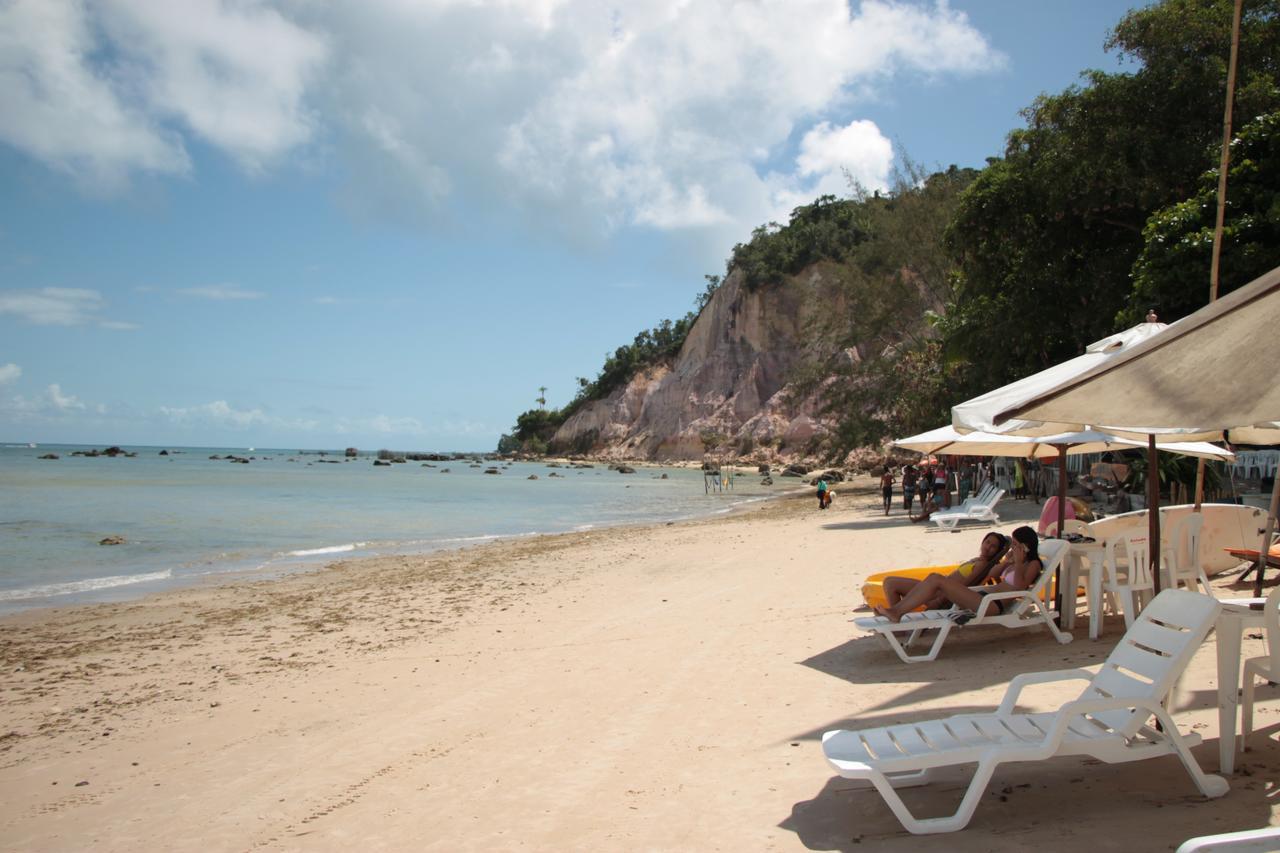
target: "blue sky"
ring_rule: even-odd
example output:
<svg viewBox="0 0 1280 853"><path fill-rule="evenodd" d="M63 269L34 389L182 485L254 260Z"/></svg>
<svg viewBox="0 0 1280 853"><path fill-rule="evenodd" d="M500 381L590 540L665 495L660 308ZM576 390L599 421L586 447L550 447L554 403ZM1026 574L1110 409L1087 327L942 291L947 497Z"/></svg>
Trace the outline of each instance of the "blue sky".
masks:
<svg viewBox="0 0 1280 853"><path fill-rule="evenodd" d="M594 377L606 353L663 319L681 316L749 230L824 192L845 193L844 169L872 188L884 184L897 149L928 165L983 166L1036 95L1073 84L1083 69L1121 67L1102 47L1107 32L1132 4L1102 0L956 0L936 2L634 2L617 6L574 0L380 0L343 4L238 0L12 0L0 6L0 343L0 442L489 450L545 385L551 406L568 402L580 376Z"/></svg>

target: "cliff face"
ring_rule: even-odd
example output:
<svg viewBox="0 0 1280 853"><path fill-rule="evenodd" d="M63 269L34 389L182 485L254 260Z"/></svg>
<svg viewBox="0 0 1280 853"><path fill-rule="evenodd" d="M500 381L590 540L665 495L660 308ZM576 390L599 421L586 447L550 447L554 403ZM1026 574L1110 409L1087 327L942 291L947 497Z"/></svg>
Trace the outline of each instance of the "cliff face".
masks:
<svg viewBox="0 0 1280 853"><path fill-rule="evenodd" d="M813 437L829 427L816 414L816 399L790 400L787 380L805 353L806 342L801 338L805 312L815 310L807 292L819 284L817 272L804 280L748 291L736 272L726 279L697 319L673 365L654 368L636 377L605 399L586 404L560 427L550 444L554 450L582 452L604 457L664 460L701 460L709 444L718 443L721 450L765 459L802 452Z"/></svg>

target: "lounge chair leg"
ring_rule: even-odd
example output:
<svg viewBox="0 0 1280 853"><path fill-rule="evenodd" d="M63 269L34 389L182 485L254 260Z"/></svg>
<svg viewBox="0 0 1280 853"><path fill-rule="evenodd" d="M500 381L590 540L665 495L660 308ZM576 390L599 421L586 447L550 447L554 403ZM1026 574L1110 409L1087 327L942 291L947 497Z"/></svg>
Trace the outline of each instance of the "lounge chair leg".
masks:
<svg viewBox="0 0 1280 853"><path fill-rule="evenodd" d="M1200 767L1169 713L1162 707L1157 706L1155 715L1164 727L1164 734L1170 741L1190 776L1203 795L1208 798L1215 798L1225 795L1229 789L1229 783L1222 777L1215 774L1206 774Z"/></svg>
<svg viewBox="0 0 1280 853"><path fill-rule="evenodd" d="M869 778L905 829L914 834L933 834L957 831L964 828L971 819L993 773L997 762L989 760L980 762L956 812L948 816L933 818L919 819L913 816L894 788L893 784L884 774L876 772Z"/></svg>
<svg viewBox="0 0 1280 853"><path fill-rule="evenodd" d="M1062 644L1066 644L1073 641L1073 635L1067 632L1062 631L1055 623L1050 613L1041 601L1034 599L1034 605L1043 618L1044 623L1049 629L1057 641Z"/></svg>

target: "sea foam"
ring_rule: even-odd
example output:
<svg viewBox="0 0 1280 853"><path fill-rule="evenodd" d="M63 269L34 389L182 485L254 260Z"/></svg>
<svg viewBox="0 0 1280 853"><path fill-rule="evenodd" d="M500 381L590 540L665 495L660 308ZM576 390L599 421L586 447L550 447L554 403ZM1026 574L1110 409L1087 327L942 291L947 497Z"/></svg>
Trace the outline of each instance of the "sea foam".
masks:
<svg viewBox="0 0 1280 853"><path fill-rule="evenodd" d="M172 579L171 569L143 574L115 576L96 578L10 590L0 590L0 601L13 601L89 592L128 585Z"/></svg>

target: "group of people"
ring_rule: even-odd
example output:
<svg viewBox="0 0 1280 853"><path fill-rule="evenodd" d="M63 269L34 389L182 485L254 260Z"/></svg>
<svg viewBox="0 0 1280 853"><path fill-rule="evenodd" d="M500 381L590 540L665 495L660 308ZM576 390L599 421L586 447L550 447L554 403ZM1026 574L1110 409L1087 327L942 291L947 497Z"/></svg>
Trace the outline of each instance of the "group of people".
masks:
<svg viewBox="0 0 1280 853"><path fill-rule="evenodd" d="M978 613L984 597L993 593L1025 590L1035 583L1044 567L1038 552L1038 535L1030 526L1022 526L1015 529L1009 538L998 532L989 532L983 538L978 556L966 561L949 574L932 573L922 580L903 577L889 577L882 583L888 606L876 607L875 612L897 623L906 614L921 607L936 609L953 604L969 612ZM1006 600L994 599L989 609L1003 614Z"/></svg>
<svg viewBox="0 0 1280 853"><path fill-rule="evenodd" d="M949 504L948 470L943 464L916 466L909 464L901 469L901 482L903 505L913 523L927 520L932 513ZM983 474L972 465L964 465L959 468L956 474L959 499L964 500L972 489L976 477ZM891 468L887 468L881 477L880 484L885 516L890 513L897 477ZM913 503L918 496L921 512L917 515L912 513Z"/></svg>

